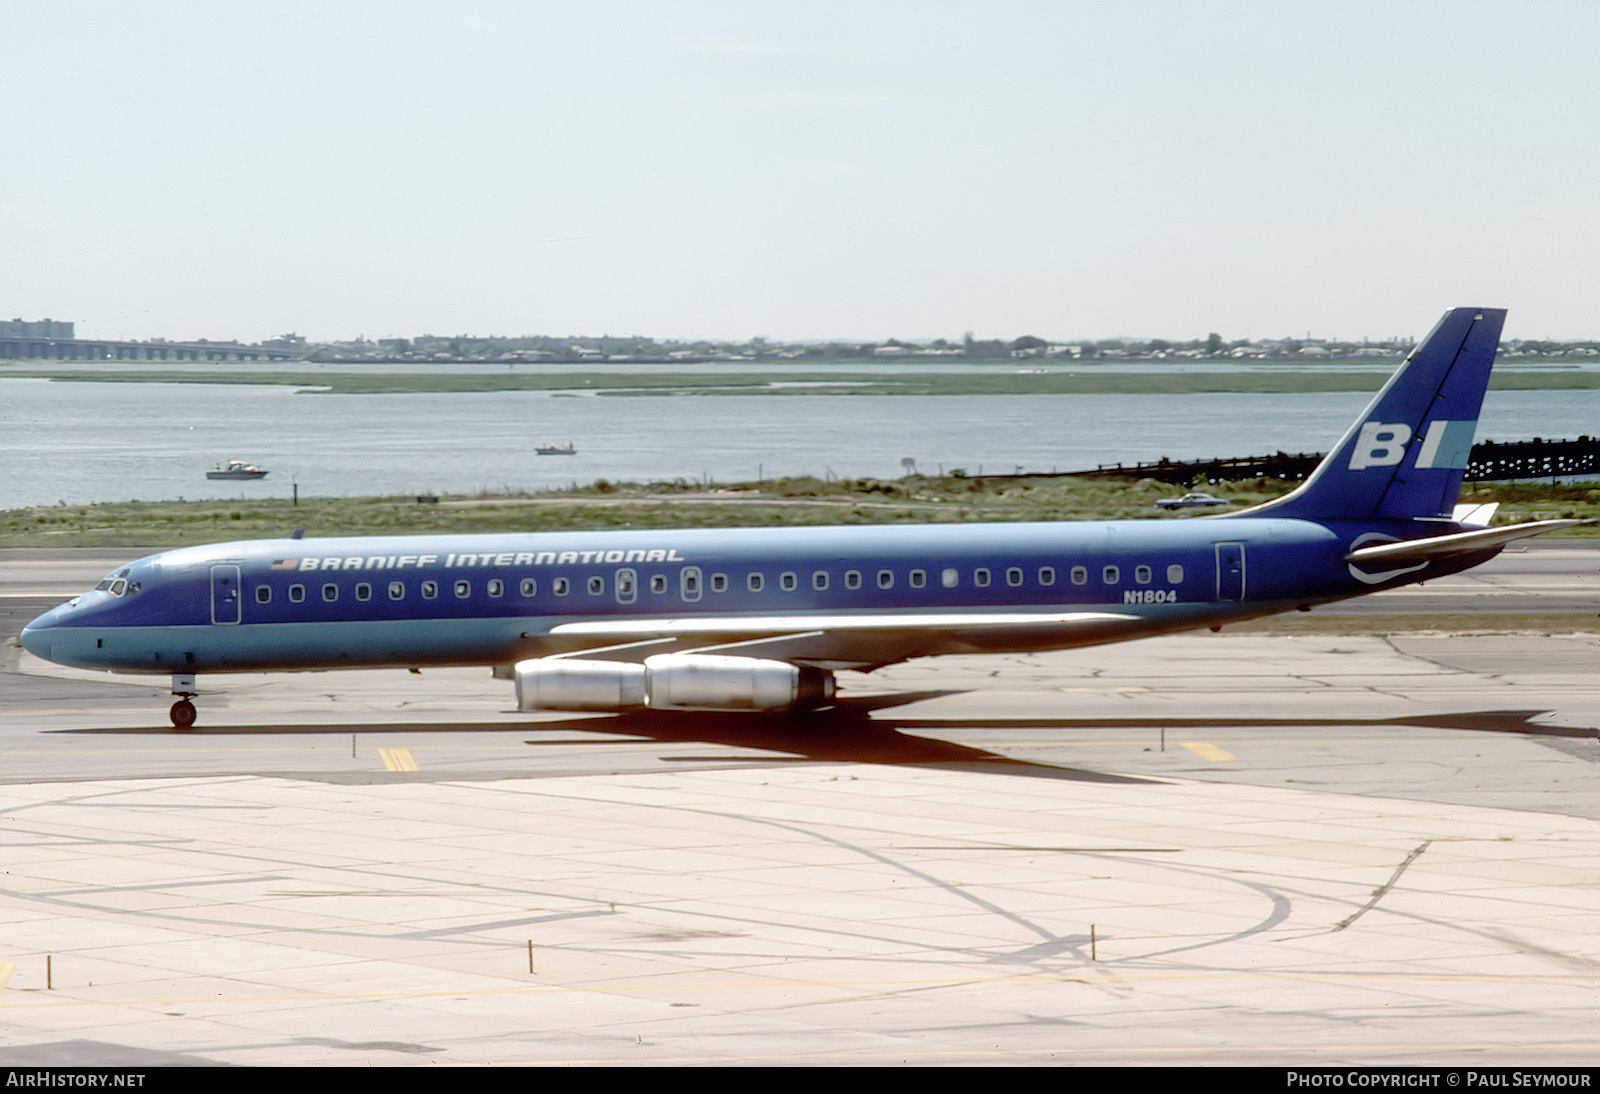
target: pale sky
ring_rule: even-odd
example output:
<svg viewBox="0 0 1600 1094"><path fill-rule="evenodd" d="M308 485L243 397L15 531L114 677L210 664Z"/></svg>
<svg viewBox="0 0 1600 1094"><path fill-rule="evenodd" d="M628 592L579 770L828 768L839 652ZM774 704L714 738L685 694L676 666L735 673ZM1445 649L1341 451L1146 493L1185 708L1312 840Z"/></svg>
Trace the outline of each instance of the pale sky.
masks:
<svg viewBox="0 0 1600 1094"><path fill-rule="evenodd" d="M1508 337L1600 338L1600 4L1590 0L1307 2L730 0L538 2L0 0L0 317L73 319L81 336L262 339L293 330L314 339L450 334L640 334L663 338L1048 338L1422 335L1450 305L1509 306Z"/></svg>

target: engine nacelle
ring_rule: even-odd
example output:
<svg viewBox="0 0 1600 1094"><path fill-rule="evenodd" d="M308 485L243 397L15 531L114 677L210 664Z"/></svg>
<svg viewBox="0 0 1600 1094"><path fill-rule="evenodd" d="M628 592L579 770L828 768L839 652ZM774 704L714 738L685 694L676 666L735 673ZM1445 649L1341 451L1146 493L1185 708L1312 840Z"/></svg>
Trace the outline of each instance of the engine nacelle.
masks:
<svg viewBox="0 0 1600 1094"><path fill-rule="evenodd" d="M540 658L521 661L513 667L518 710L617 711L646 706L646 671L643 665L636 663L559 658Z"/></svg>
<svg viewBox="0 0 1600 1094"><path fill-rule="evenodd" d="M836 690L832 672L765 659L721 655L684 653L650 656L643 664L569 658L543 658L524 660L512 667L519 710L615 712L646 707L658 710L772 712L815 707L832 699Z"/></svg>
<svg viewBox="0 0 1600 1094"><path fill-rule="evenodd" d="M831 700L836 690L833 675L824 670L772 660L724 655L684 653L656 655L645 660L647 703L652 709L694 711L743 711L772 712L813 707Z"/></svg>

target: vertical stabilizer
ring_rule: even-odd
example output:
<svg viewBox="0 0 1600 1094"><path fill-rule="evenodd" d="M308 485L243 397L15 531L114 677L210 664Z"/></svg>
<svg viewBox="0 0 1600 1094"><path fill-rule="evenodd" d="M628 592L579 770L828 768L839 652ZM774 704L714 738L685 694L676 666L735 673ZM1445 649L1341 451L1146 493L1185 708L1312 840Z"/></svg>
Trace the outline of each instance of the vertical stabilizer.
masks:
<svg viewBox="0 0 1600 1094"><path fill-rule="evenodd" d="M1428 336L1422 341L1326 458L1299 488L1279 499L1245 512L1266 515L1322 519L1449 517L1458 498L1505 315L1505 309L1459 308L1447 312Z"/></svg>

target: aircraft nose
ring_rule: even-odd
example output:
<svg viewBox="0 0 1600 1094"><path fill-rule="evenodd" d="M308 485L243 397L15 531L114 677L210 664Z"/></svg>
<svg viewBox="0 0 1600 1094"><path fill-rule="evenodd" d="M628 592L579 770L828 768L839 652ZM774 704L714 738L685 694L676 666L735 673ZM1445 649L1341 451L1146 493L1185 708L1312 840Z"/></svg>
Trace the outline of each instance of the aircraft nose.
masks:
<svg viewBox="0 0 1600 1094"><path fill-rule="evenodd" d="M21 632L20 641L23 648L37 656L48 659L48 639L40 632L44 629L30 623Z"/></svg>
<svg viewBox="0 0 1600 1094"><path fill-rule="evenodd" d="M51 632L56 625L58 609L52 609L33 620L24 627L19 637L22 646L29 652L46 660L51 660Z"/></svg>

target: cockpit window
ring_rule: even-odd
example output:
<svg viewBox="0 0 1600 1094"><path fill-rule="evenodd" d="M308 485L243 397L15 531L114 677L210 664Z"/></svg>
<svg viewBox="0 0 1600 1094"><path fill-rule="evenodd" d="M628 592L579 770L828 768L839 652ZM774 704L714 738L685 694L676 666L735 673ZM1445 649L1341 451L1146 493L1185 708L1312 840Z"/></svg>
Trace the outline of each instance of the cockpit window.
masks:
<svg viewBox="0 0 1600 1094"><path fill-rule="evenodd" d="M106 591L115 596L122 596L129 583L125 579L118 577L109 577L99 582L95 587L95 591Z"/></svg>

